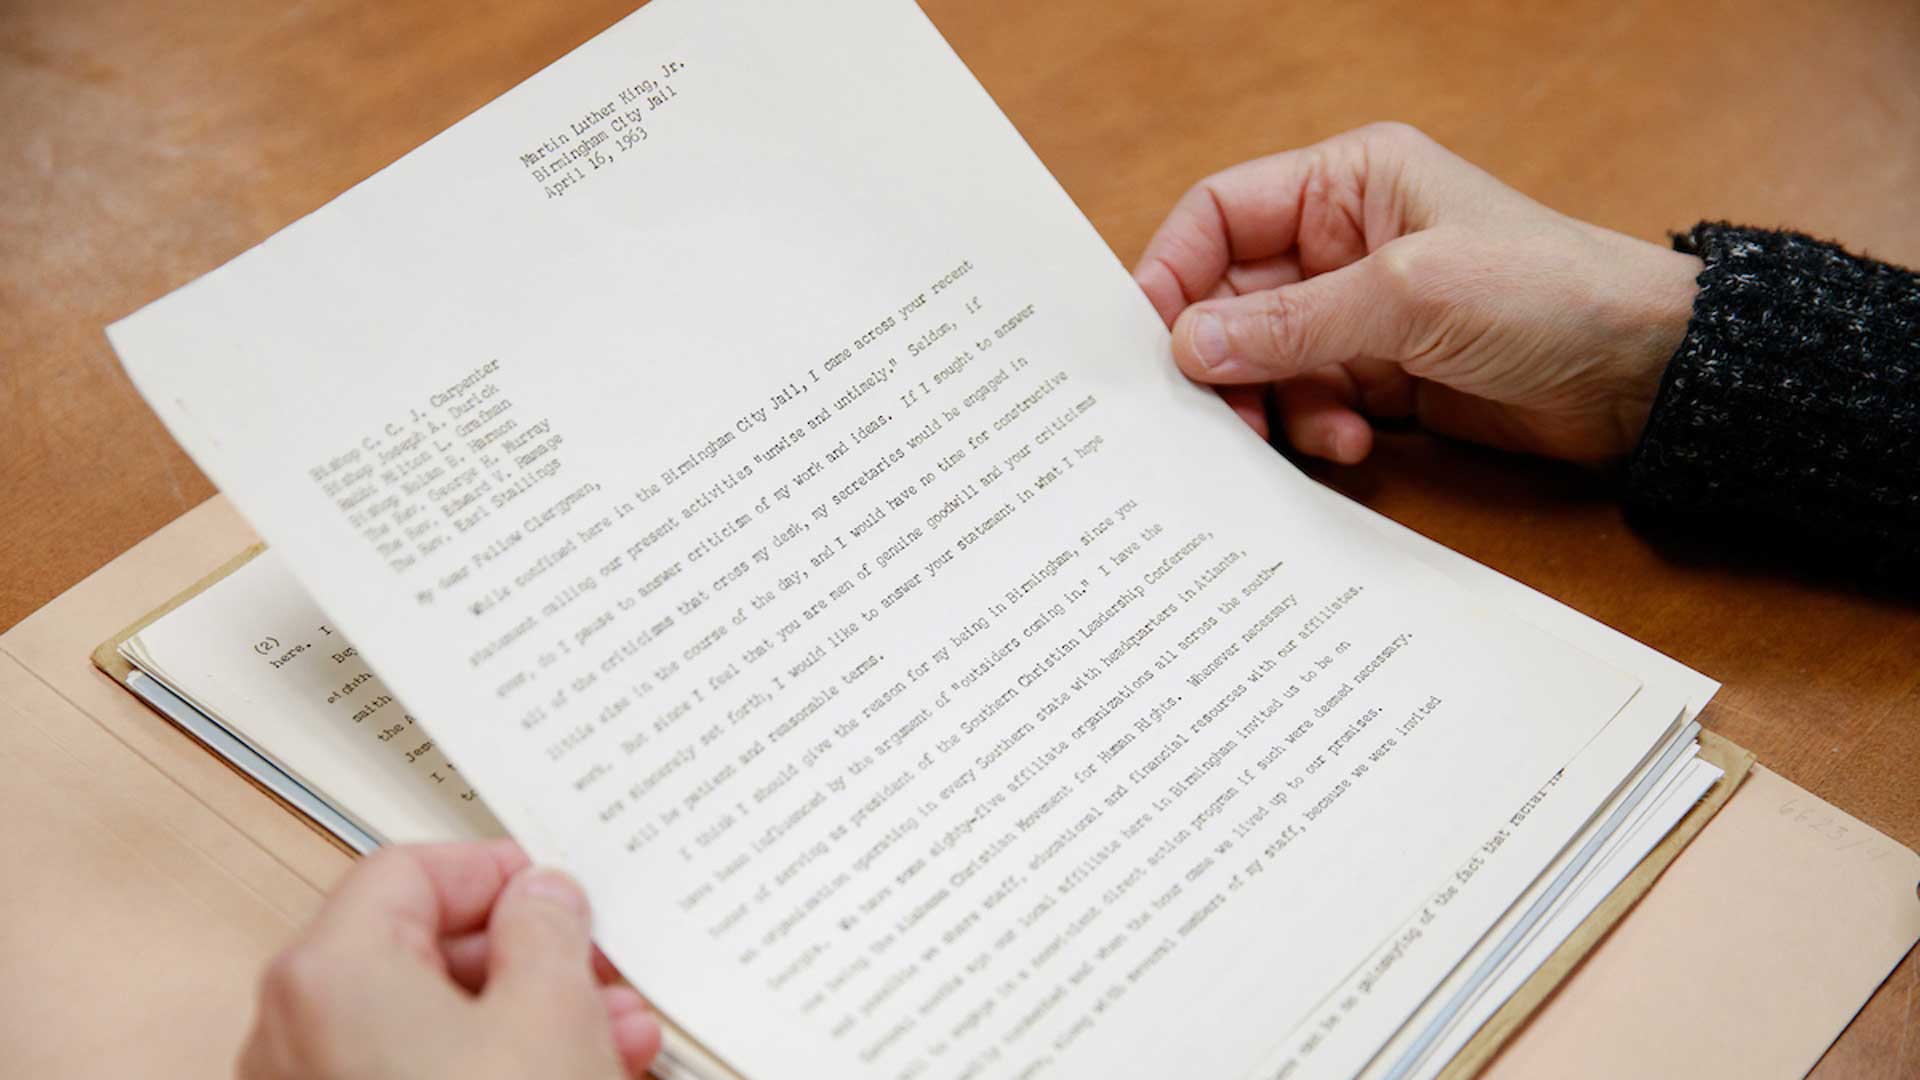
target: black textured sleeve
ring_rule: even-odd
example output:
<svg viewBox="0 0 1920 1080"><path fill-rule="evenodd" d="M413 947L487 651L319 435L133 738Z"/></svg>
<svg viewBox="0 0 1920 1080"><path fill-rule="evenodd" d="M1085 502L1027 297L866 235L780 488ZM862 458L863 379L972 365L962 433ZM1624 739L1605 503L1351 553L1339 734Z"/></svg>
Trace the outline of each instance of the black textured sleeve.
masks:
<svg viewBox="0 0 1920 1080"><path fill-rule="evenodd" d="M1920 572L1920 274L1850 254L1837 246L1802 235L1705 222L1675 239L1675 248L1697 255L1705 263L1687 335L1667 368L1644 435L1628 466L1628 500L1638 511L1770 523L1822 549L1853 551L1875 573L1910 579Z"/></svg>

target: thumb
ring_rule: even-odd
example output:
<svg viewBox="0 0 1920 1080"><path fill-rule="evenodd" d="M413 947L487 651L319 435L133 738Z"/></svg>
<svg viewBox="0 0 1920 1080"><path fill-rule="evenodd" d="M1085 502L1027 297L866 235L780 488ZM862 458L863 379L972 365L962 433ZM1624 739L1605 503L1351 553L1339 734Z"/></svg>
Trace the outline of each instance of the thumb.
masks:
<svg viewBox="0 0 1920 1080"><path fill-rule="evenodd" d="M1360 357L1398 358L1411 334L1402 290L1393 286L1390 264L1381 258L1386 249L1355 262L1295 283L1238 296L1193 304L1180 314L1172 330L1174 356L1181 370L1195 380L1215 384L1239 384L1284 380L1314 369Z"/></svg>
<svg viewBox="0 0 1920 1080"><path fill-rule="evenodd" d="M488 969L484 997L510 999L516 1008L535 1008L550 1018L582 1017L604 1027L598 984L592 965L589 908L585 894L571 878L553 869L528 869L511 879L493 906L488 926Z"/></svg>

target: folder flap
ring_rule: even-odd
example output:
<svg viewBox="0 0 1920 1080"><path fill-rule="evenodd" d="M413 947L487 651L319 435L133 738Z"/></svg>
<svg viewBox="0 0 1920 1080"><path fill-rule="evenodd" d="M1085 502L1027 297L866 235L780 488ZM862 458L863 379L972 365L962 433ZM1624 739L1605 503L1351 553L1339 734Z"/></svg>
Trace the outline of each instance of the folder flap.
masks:
<svg viewBox="0 0 1920 1080"><path fill-rule="evenodd" d="M125 642L156 621L200 594L217 582L229 575L265 550L265 543L255 542L160 605L150 610L94 648L91 655L95 667L123 684L133 672L133 666L117 651Z"/></svg>
<svg viewBox="0 0 1920 1080"><path fill-rule="evenodd" d="M92 656L97 646L176 599L186 584L203 580L259 540L223 497L215 496L106 565L0 637L0 654L13 658L43 689L36 697L68 705L64 711L33 706L33 717L56 742L76 747L97 747L85 728L92 728L115 741L168 779L251 843L222 853L238 867L268 864L293 873L310 890L323 890L349 866L349 859L317 832L138 700L113 678L96 669Z"/></svg>
<svg viewBox="0 0 1920 1080"><path fill-rule="evenodd" d="M1653 1075L1789 1079L1807 1073L1920 936L1920 856L1762 766L1755 766L1744 788L1674 863L1659 884L1616 928L1483 1075L1498 1080L1548 1075L1574 1079Z"/></svg>
<svg viewBox="0 0 1920 1080"><path fill-rule="evenodd" d="M0 925L5 925L6 963L0 966L0 1045L8 1076L216 1076L228 1074L251 1015L256 974L320 903L321 892L281 866L194 797L50 690L9 656L0 656L0 835L0 859L15 869L0 896Z"/></svg>
<svg viewBox="0 0 1920 1080"><path fill-rule="evenodd" d="M1699 734L1700 758L1719 767L1723 773L1706 794L1548 958L1457 1053L1440 1074L1441 1080L1462 1080L1479 1074L1616 926L1647 894L1663 873L1734 796L1756 761L1753 754L1715 733L1704 731Z"/></svg>

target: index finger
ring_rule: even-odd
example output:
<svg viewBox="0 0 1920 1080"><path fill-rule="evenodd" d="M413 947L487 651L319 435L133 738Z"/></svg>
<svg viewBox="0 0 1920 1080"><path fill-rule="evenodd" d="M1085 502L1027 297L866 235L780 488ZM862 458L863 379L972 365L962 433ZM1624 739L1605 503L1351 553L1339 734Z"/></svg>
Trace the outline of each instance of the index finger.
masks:
<svg viewBox="0 0 1920 1080"><path fill-rule="evenodd" d="M345 933L361 936L368 925L389 924L405 932L424 934L426 941L437 945L438 939L484 928L496 898L508 880L531 862L521 848L510 838L493 841L393 846L380 849L356 866L328 899L315 923L315 934Z"/></svg>
<svg viewBox="0 0 1920 1080"><path fill-rule="evenodd" d="M1147 244L1133 275L1168 326L1187 305L1209 296L1234 261L1278 255L1292 246L1297 224L1297 198L1267 197L1265 193L1282 188L1290 173L1299 174L1298 164L1289 160L1300 152L1290 152L1239 164L1199 181L1183 194Z"/></svg>
<svg viewBox="0 0 1920 1080"><path fill-rule="evenodd" d="M1201 180L1184 194L1148 243L1134 275L1168 326L1187 305L1209 297L1232 265L1263 260L1298 249L1301 269L1309 275L1349 264L1367 254L1366 193L1370 170L1386 165L1392 140L1387 126L1374 125L1335 136L1316 144L1244 162ZM1385 175L1370 179L1386 183Z"/></svg>

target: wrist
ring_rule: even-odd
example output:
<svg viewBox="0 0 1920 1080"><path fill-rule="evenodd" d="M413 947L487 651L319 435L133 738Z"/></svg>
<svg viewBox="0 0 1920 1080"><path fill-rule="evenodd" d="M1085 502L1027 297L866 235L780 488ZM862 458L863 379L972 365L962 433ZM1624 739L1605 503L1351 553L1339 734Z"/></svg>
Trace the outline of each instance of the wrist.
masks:
<svg viewBox="0 0 1920 1080"><path fill-rule="evenodd" d="M1615 423L1622 455L1632 453L1647 423L1667 367L1685 339L1698 289L1697 278L1704 264L1693 255L1622 237L1638 249L1623 265L1630 266L1617 332Z"/></svg>

